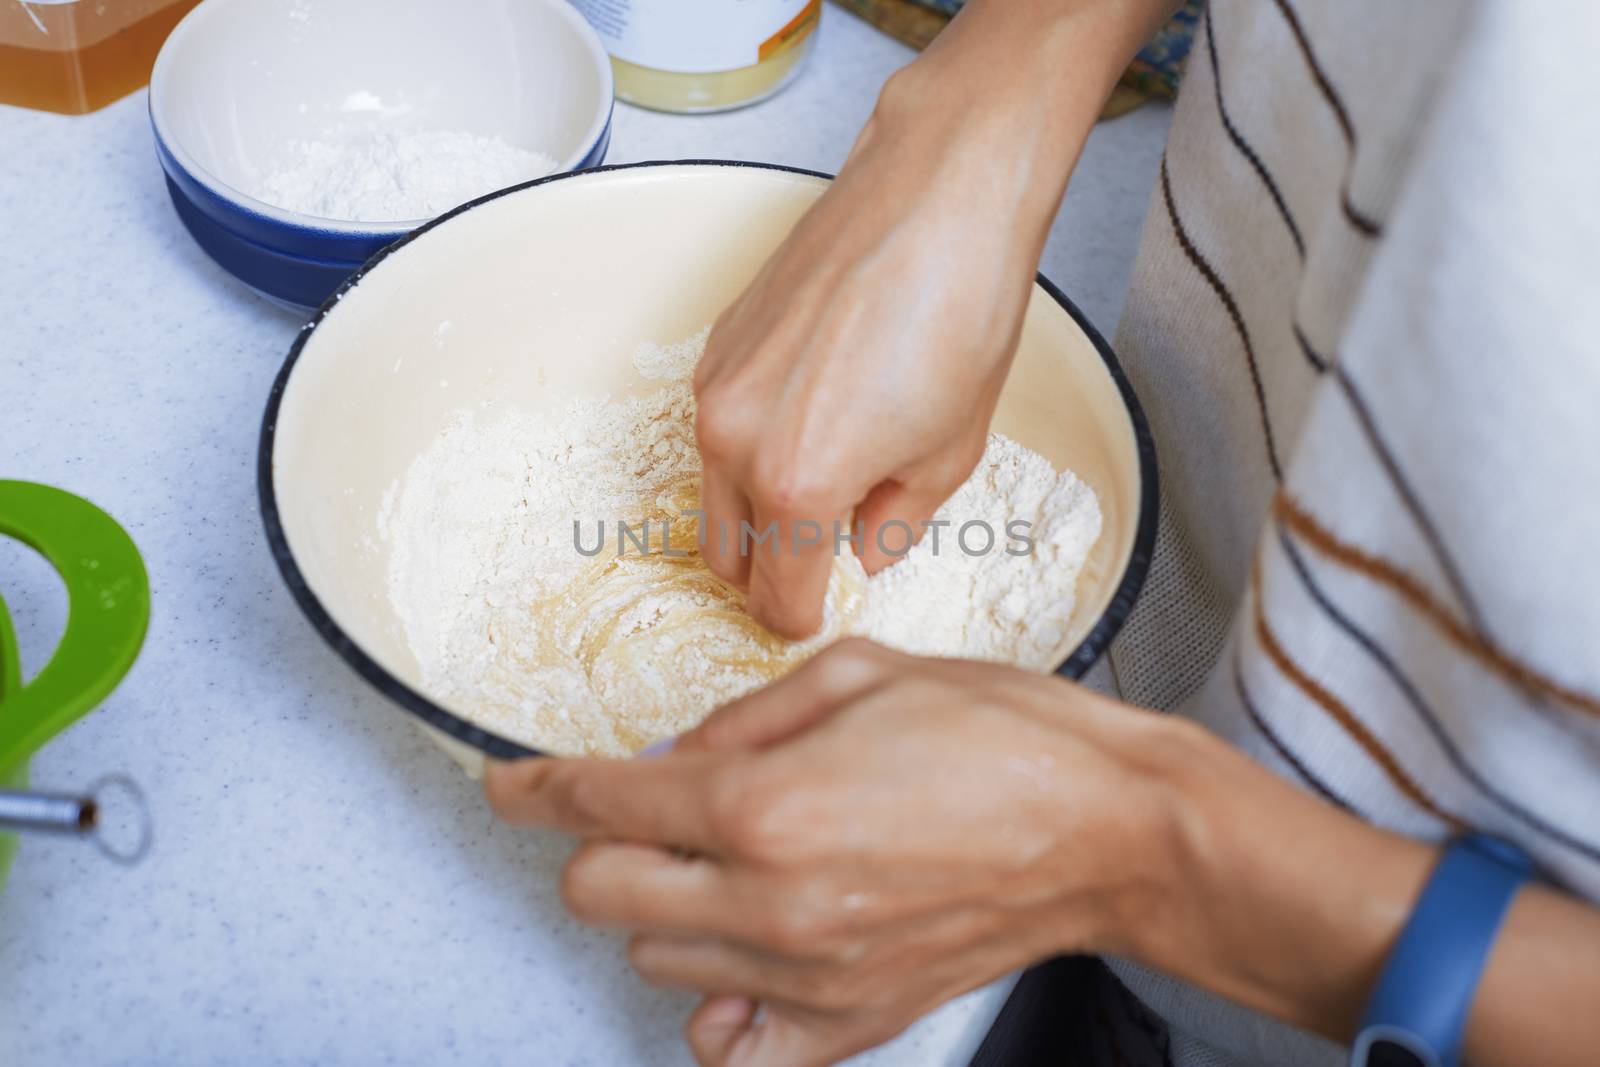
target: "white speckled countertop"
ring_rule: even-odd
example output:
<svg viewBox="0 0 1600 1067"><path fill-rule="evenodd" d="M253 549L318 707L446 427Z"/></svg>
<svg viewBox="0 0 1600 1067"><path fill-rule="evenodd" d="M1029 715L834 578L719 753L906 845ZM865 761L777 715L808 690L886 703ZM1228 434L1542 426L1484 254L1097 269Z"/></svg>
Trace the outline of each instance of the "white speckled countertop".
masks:
<svg viewBox="0 0 1600 1067"><path fill-rule="evenodd" d="M251 1063L677 1064L689 1061L677 1036L690 999L644 987L626 968L618 939L582 929L563 916L554 887L566 843L496 825L472 782L321 643L284 590L263 541L254 487L257 434L266 394L300 322L239 287L194 246L168 205L139 94L90 117L64 118L0 107L0 475L52 483L93 499L127 526L145 556L153 587L153 617L140 660L108 703L51 744L32 764L39 787L82 787L105 771L126 770L147 788L156 823L156 849L139 869L116 868L76 841L26 839L0 903L0 1065ZM726 156L836 170L884 79L910 52L833 8L811 68L791 90L760 108L691 120L618 107L611 161ZM1044 261L1044 269L1109 336L1116 321L1169 115L1152 106L1096 129ZM922 1067L966 1063L1009 986L1001 982L948 1005L861 1062ZM14 543L0 539L0 587L17 621L28 671L40 667L64 623L65 601L46 564Z"/></svg>

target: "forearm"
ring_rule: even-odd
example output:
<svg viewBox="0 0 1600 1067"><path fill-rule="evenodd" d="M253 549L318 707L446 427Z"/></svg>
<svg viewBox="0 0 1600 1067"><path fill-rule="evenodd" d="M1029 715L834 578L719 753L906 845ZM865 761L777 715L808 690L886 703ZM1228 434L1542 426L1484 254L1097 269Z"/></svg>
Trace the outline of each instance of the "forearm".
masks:
<svg viewBox="0 0 1600 1067"><path fill-rule="evenodd" d="M1600 911L1573 898L1542 887L1524 889L1511 907L1478 990L1467 1032L1467 1055L1476 1067L1508 1067L1526 1064L1593 1064L1600 1044Z"/></svg>
<svg viewBox="0 0 1600 1067"><path fill-rule="evenodd" d="M1167 871L1173 904L1154 922L1129 931L1121 950L1153 966L1295 1025L1346 1043L1352 1038L1387 955L1439 856L1436 848L1372 827L1282 782L1216 739L1206 737L1175 774L1182 830L1163 839L1179 842ZM1530 886L1522 890L1502 926L1477 994L1467 1034L1467 1057L1478 1067L1589 1062L1600 1040L1600 911L1547 888Z"/></svg>
<svg viewBox="0 0 1600 1067"><path fill-rule="evenodd" d="M1139 47L1176 9L1176 0L972 0L919 58L889 80L852 159L870 142L892 140L903 146L903 157L916 163L923 183L934 184L941 178L969 198L967 206L1008 225L1018 238L1040 249L1083 145L1109 93Z"/></svg>

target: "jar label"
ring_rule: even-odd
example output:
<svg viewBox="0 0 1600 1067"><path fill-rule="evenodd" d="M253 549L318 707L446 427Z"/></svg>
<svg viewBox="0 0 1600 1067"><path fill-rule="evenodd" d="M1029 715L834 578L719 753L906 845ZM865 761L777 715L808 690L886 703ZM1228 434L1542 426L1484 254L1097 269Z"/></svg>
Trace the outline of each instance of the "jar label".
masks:
<svg viewBox="0 0 1600 1067"><path fill-rule="evenodd" d="M814 29L820 16L821 0L572 0L596 30L611 55L626 62L662 71L699 74L716 73L748 67L778 54L803 39Z"/></svg>

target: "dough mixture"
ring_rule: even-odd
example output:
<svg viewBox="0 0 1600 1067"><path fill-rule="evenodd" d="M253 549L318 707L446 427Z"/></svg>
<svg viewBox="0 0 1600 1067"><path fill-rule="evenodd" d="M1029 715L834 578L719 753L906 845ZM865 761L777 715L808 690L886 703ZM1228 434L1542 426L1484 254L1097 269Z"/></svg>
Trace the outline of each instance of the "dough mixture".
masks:
<svg viewBox="0 0 1600 1067"><path fill-rule="evenodd" d="M674 346L643 345L633 361L640 374L662 384L642 397L573 399L561 412L485 419L463 410L386 495L379 532L392 546L388 591L431 696L495 732L557 755L628 755L658 739L686 731L719 705L785 674L819 648L845 634L859 634L912 653L997 660L1047 670L1061 657L1078 578L1102 524L1090 487L1012 440L992 434L976 471L934 518L945 521L936 550L930 534L886 570L868 579L848 545L836 556L821 633L794 644L769 634L745 612L743 595L714 577L699 555L696 523L681 512L698 507L700 463L693 436L694 400L688 383L707 330ZM1020 519L1033 543L1032 555L1007 554L1025 546L1007 534ZM635 534L619 546L619 520ZM902 532L890 530L885 543L898 548Z"/></svg>

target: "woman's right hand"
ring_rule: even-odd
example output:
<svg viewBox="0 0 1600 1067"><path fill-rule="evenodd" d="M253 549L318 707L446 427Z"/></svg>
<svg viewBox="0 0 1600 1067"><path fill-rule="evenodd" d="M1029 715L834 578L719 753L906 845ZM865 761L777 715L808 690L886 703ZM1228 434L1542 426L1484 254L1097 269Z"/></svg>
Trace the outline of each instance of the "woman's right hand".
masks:
<svg viewBox="0 0 1600 1067"><path fill-rule="evenodd" d="M706 559L714 572L749 591L749 610L772 631L794 639L811 634L822 622L822 602L835 551L846 551L855 522L864 532L856 548L869 573L884 567L971 472L984 448L989 422L1011 361L1039 253L1037 235L1014 218L1017 189L995 179L987 143L976 139L951 143L944 131L897 124L881 105L836 182L799 224L746 291L717 321L694 379L698 402L697 435L705 466L702 493ZM741 547L741 521L760 533L777 522L777 539ZM907 528L881 528L896 519Z"/></svg>
<svg viewBox="0 0 1600 1067"><path fill-rule="evenodd" d="M975 0L922 57L891 79L835 183L800 222L745 292L718 318L693 381L698 400L697 437L704 461L702 546L712 571L748 591L751 614L776 633L796 639L817 631L833 556L859 530L856 550L870 574L888 564L969 474L982 454L989 423L1013 355L1043 244L1077 154L1120 64L1118 52L1143 31L1103 14L1104 5ZM760 536L776 522L776 537L742 547L741 522Z"/></svg>
<svg viewBox="0 0 1600 1067"><path fill-rule="evenodd" d="M967 477L980 457L1028 296L1037 252L980 193L984 178L965 153L940 156L940 148L875 121L864 132L845 171L714 327L694 382L698 400L697 434L705 466L702 494L708 564L723 578L748 587L750 610L772 630L793 638L817 630L832 557L857 519L867 531L857 550L870 573L890 561L877 543L880 524L900 519L910 530L882 530L882 543L895 552ZM776 521L779 539L740 550L740 522L760 532Z"/></svg>

